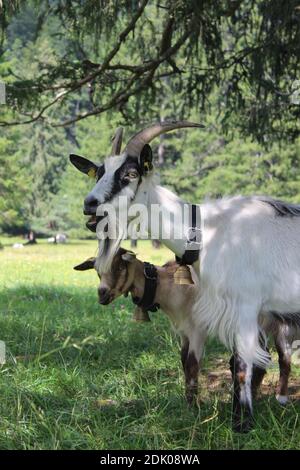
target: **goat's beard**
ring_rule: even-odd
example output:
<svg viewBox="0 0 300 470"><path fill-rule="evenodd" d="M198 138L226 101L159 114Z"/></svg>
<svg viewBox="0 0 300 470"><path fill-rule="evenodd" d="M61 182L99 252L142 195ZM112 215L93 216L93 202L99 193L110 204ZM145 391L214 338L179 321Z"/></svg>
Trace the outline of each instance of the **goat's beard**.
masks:
<svg viewBox="0 0 300 470"><path fill-rule="evenodd" d="M99 239L98 244L98 254L96 260L95 267L97 271L100 275L106 273L110 271L113 259L117 252L122 242L126 238L127 230L127 225L123 226L121 222L122 218L117 217L116 224L116 231L114 231L114 238L110 238L108 237ZM114 222L110 221L108 215L106 219L107 224Z"/></svg>

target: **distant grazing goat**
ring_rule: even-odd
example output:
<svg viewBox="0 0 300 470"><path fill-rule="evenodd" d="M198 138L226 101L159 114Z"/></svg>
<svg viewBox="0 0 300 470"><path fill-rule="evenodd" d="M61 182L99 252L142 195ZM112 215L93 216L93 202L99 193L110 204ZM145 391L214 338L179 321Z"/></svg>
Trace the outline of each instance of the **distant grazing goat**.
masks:
<svg viewBox="0 0 300 470"><path fill-rule="evenodd" d="M174 261L170 261L163 266L154 266L138 260L133 252L120 248L113 259L111 270L107 273L102 273L98 292L100 304L107 305L122 295L126 296L131 293L133 301L143 312L145 320L149 319L147 311L155 311L159 306L167 314L181 339L181 358L185 377L187 402L192 403L196 399L198 386L198 373L207 333L201 331L195 322L192 313L199 286L194 285L176 284L174 280L174 274L178 268L178 264ZM272 314L261 316L260 321L261 328L269 335L273 335L279 358L280 377L277 395L276 397L281 404L286 404L288 400L288 380L290 372L291 354L291 342L297 335L300 339L300 332L295 329L282 319ZM241 373L236 363L236 357L232 356L230 363L234 384L234 402L239 399L239 379L236 374ZM254 366L252 381L252 391L255 396L266 371L260 367ZM74 268L82 271L95 268L95 258L91 258ZM197 283L197 279L192 267L187 267L191 272L193 280Z"/></svg>

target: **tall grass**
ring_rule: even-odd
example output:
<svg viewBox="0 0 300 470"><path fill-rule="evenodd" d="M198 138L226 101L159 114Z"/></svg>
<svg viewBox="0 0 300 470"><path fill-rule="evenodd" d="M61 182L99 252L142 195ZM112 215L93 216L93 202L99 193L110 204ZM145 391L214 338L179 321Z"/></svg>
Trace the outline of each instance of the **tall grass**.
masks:
<svg viewBox="0 0 300 470"><path fill-rule="evenodd" d="M255 404L256 427L247 436L231 432L231 387L227 364L229 355L217 341L209 342L203 364L198 407L189 408L184 399L184 385L179 356L179 343L163 313L153 313L150 325L132 322L132 306L129 300L121 298L109 307L100 307L97 301L97 275L91 271L82 273L74 271L72 267L95 253L95 242L76 242L56 246L43 243L17 250L9 246L10 240L0 239L6 247L0 253L0 339L7 343L7 361L0 369L0 449L257 449L281 449L300 448L299 412L300 408L296 389L293 401L284 409L274 399L274 389L277 378L277 368L270 369L262 396ZM153 250L148 242L143 242L137 247L140 257L160 264L173 256L165 249ZM299 382L299 369L293 369L293 382Z"/></svg>

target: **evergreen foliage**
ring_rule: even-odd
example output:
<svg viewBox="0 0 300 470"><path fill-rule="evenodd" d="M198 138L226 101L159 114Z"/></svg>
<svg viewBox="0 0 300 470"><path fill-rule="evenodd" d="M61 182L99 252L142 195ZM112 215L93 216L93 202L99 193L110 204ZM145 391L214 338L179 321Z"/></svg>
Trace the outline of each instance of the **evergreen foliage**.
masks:
<svg viewBox="0 0 300 470"><path fill-rule="evenodd" d="M161 1L113 0L52 0L2 1L0 5L0 78L7 86L7 105L0 105L0 230L12 233L33 229L40 234L51 235L57 231L63 231L75 236L88 236L82 215L82 200L92 183L68 164L68 153L77 153L99 162L110 152L110 139L119 124L125 127L125 140L138 128L154 120L184 118L206 123L206 130L184 130L163 136L152 143L162 182L190 201L236 194L264 193L296 202L300 202L299 171L299 131L300 103L299 94L300 9L296 1L288 0L224 0L217 2L190 0Z"/></svg>

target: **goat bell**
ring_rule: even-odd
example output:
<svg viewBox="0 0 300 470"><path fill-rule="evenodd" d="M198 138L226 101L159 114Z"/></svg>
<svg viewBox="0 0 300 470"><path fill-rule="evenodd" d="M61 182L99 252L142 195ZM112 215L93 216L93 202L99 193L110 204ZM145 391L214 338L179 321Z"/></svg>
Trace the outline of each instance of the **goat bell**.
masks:
<svg viewBox="0 0 300 470"><path fill-rule="evenodd" d="M182 285L193 285L194 283L193 278L192 280L191 272L189 267L185 265L180 265L177 269L174 274L174 280L175 284Z"/></svg>
<svg viewBox="0 0 300 470"><path fill-rule="evenodd" d="M133 318L134 321L141 322L149 322L151 321L149 316L148 312L143 311L140 307L137 306L134 311Z"/></svg>

